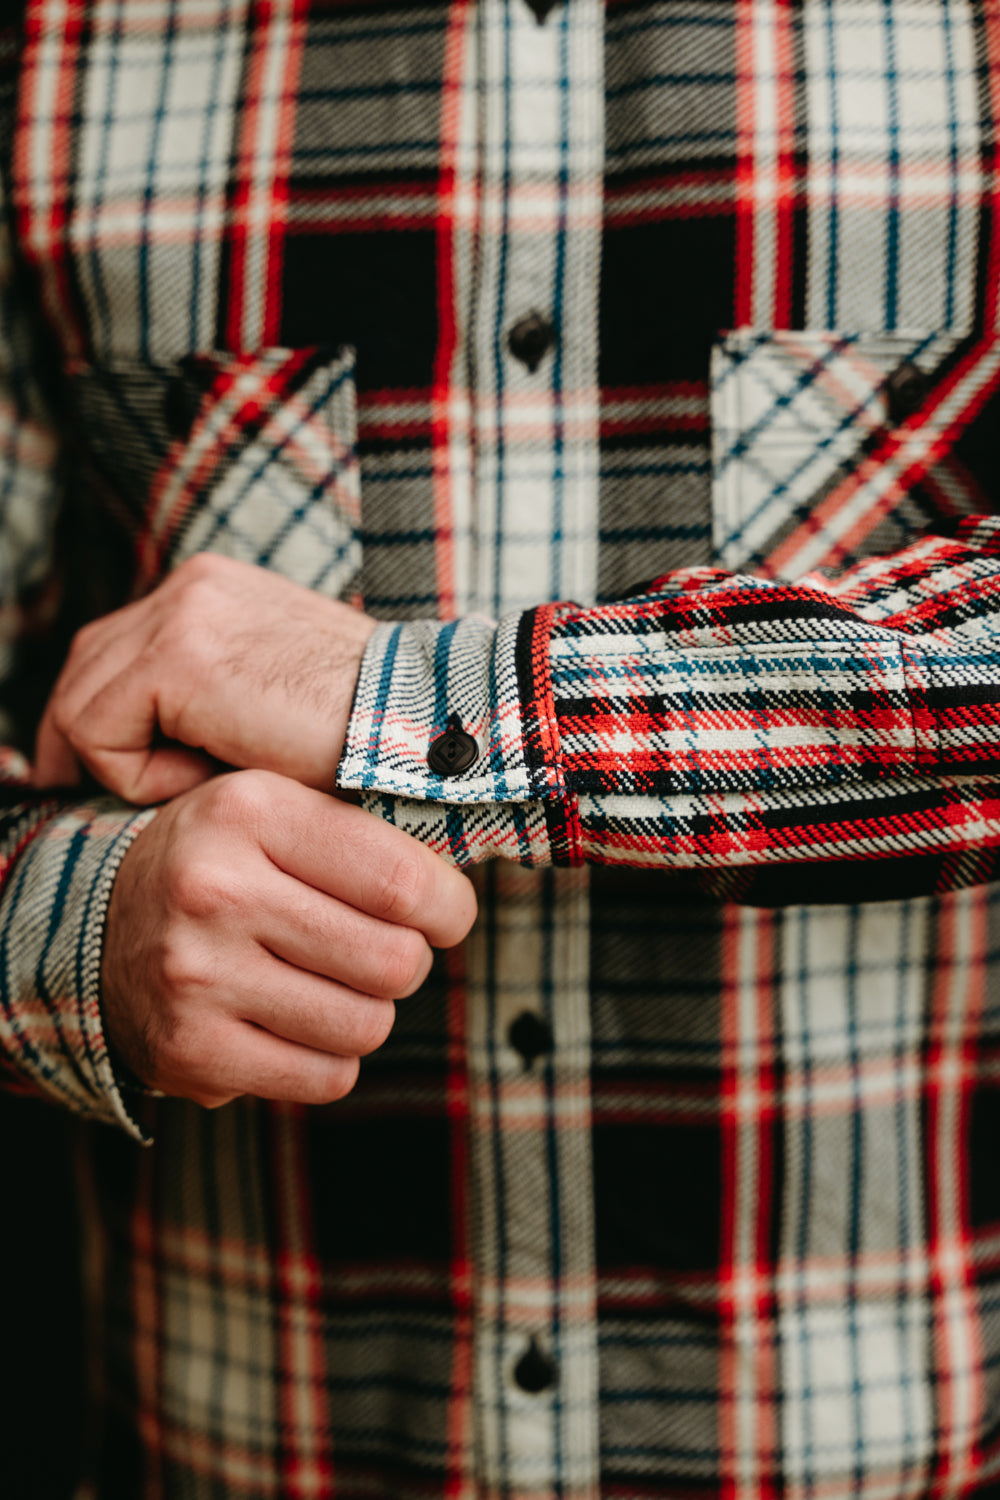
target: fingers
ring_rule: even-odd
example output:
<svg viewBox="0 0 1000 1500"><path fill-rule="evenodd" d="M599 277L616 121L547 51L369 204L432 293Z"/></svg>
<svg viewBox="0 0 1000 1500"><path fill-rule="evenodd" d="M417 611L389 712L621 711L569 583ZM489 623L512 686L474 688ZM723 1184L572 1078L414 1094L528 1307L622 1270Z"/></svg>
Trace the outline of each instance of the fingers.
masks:
<svg viewBox="0 0 1000 1500"><path fill-rule="evenodd" d="M301 970L338 982L362 994L393 1000L412 995L427 978L433 959L432 950L420 930L379 920L345 902L309 887L271 867L271 878L258 882L255 935L268 952Z"/></svg>
<svg viewBox="0 0 1000 1500"><path fill-rule="evenodd" d="M82 628L74 637L68 657L47 704L36 742L34 781L40 787L77 782L80 763L109 790L140 805L161 802L199 785L218 769L213 759L191 740L180 746L159 744L162 706L159 683L170 680L183 701L185 683L173 681L157 640L163 631L169 580L154 593Z"/></svg>
<svg viewBox="0 0 1000 1500"><path fill-rule="evenodd" d="M74 638L70 652L46 706L36 740L34 778L37 787L76 783L81 763L114 792L126 796L147 770L148 756L130 755L132 748L148 750L156 730L155 705L143 701L141 719L136 723L136 702L132 700L127 724L108 723L107 709L94 713L92 705L135 660L147 633L139 605L133 605L82 629ZM105 746L123 749L126 753L120 764L111 757L110 778L102 771L101 752ZM176 791L187 789L175 774L170 780ZM198 784L188 778L187 785Z"/></svg>
<svg viewBox="0 0 1000 1500"><path fill-rule="evenodd" d="M160 705L146 647L158 617L152 598L129 606L80 630L47 705L36 740L34 780L38 787L76 784L81 763L106 788L129 801L145 805L161 802L194 788L216 772L214 760L195 746L157 744L160 734Z"/></svg>
<svg viewBox="0 0 1000 1500"><path fill-rule="evenodd" d="M347 1057L365 1057L382 1045L389 1036L396 1015L393 1001L357 993L353 989L296 969L267 951L258 970L258 981L242 989L238 1002L238 1017L274 1035L316 1051Z"/></svg>
<svg viewBox="0 0 1000 1500"><path fill-rule="evenodd" d="M134 660L102 686L87 703L72 714L69 733L73 749L97 780L124 799L140 804L161 802L194 788L212 775L217 768L212 758L199 749L177 744L157 745L160 721L158 701L140 659Z"/></svg>
<svg viewBox="0 0 1000 1500"><path fill-rule="evenodd" d="M177 1040L174 1049L161 1052L161 1083L171 1093L175 1079L184 1081L178 1091L198 1102L215 1105L241 1094L308 1104L332 1102L350 1092L357 1080L360 1059L386 1042L396 1014L392 1002L358 994L309 974L301 974L270 954L261 952L259 962L251 963L252 977L229 1002L235 1010L229 1022L214 1021L209 1027L190 1026Z"/></svg>
<svg viewBox="0 0 1000 1500"><path fill-rule="evenodd" d="M430 943L458 942L473 921L476 903L468 881L416 842L360 810L268 772L240 772L220 777L168 803L130 846L112 888L100 974L104 1020L112 1045L138 1076L162 1091L214 1106L242 1093L306 1103L328 1102L351 1090L357 1075L357 1060L385 1042L394 1020L394 1000L411 994L425 981L433 959Z"/></svg>
<svg viewBox="0 0 1000 1500"><path fill-rule="evenodd" d="M279 869L383 922L417 929L432 947L452 947L466 936L476 916L476 898L469 879L419 842L363 810L287 782L284 778L255 773L262 778L261 794L267 804L261 827L262 846Z"/></svg>
<svg viewBox="0 0 1000 1500"><path fill-rule="evenodd" d="M74 731L72 741L58 728L52 703L46 710L36 738L34 784L40 788L77 785L82 764L106 789L140 806L162 802L191 789L210 778L218 768L212 758L202 752L179 745L151 746L148 741L156 732L155 714L145 713L142 699L125 696L122 710L110 709L118 716L105 725L101 721L108 695L122 683L120 678L97 696L92 710L84 710L73 722ZM129 743L104 744L105 732L113 732Z"/></svg>
<svg viewBox="0 0 1000 1500"><path fill-rule="evenodd" d="M351 1092L359 1073L358 1056L338 1056L314 1050L247 1024L235 1024L215 1029L204 1038L203 1057L187 1064L180 1081L175 1084L168 1072L163 1078L162 1089L213 1108L240 1095L312 1105L331 1103Z"/></svg>
<svg viewBox="0 0 1000 1500"><path fill-rule="evenodd" d="M69 740L56 726L51 699L47 706L37 733L33 774L34 785L39 788L75 786L80 780L80 764Z"/></svg>
<svg viewBox="0 0 1000 1500"><path fill-rule="evenodd" d="M357 611L255 566L200 553L182 564L147 597L85 627L76 635L51 700L36 755L36 783L42 786L74 778L77 759L111 790L136 802L160 801L194 787L208 772L211 761L270 768L313 787L331 788L346 731L359 665L375 622ZM159 750L163 736L211 759L163 757Z"/></svg>
<svg viewBox="0 0 1000 1500"><path fill-rule="evenodd" d="M139 751L92 749L84 762L96 779L125 800L143 806L164 802L209 780L219 769L217 763L205 753L180 746L170 745Z"/></svg>

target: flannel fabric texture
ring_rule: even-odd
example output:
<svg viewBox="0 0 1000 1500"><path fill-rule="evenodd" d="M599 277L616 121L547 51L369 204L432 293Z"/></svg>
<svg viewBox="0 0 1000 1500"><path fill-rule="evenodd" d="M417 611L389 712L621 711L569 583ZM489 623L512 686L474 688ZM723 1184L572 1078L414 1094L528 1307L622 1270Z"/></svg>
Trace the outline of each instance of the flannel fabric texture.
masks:
<svg viewBox="0 0 1000 1500"><path fill-rule="evenodd" d="M1000 981L1000 848L1000 0L157 0L16 0L0 20L0 672L3 686L0 1074L8 1087L46 1096L79 1114L103 1367L94 1459L100 1500L328 1497L349 1500L942 1499L1000 1487ZM338 778L369 807L472 871L482 915L464 947L442 957L347 1101L314 1111L244 1100L213 1113L131 1092L110 1061L99 1014L102 922L119 861L154 810L35 796L27 772L34 725L74 627L149 590L185 557L208 549L254 562L377 615ZM458 777L435 774L427 746L456 721L477 740L478 759Z"/></svg>

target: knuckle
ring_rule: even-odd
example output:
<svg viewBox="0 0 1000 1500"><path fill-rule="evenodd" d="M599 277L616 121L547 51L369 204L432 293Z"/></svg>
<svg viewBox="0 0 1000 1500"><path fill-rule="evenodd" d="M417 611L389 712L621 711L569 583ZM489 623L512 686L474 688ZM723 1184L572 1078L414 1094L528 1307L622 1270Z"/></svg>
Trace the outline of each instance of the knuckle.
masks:
<svg viewBox="0 0 1000 1500"><path fill-rule="evenodd" d="M377 994L385 998L396 999L410 995L422 980L427 966L427 945L421 934L409 928L398 928L388 933L380 953L377 973L378 983Z"/></svg>
<svg viewBox="0 0 1000 1500"><path fill-rule="evenodd" d="M181 643L189 653L199 647L198 627L203 627L206 617L215 611L222 591L222 575L227 560L205 552L189 558L177 568L169 581L169 617L161 624L161 632L169 632L168 639L176 637L178 632L184 632Z"/></svg>
<svg viewBox="0 0 1000 1500"><path fill-rule="evenodd" d="M70 742L74 743L78 719L70 713L64 694L64 689L60 685L51 699L49 710L52 723L57 731Z"/></svg>
<svg viewBox="0 0 1000 1500"><path fill-rule="evenodd" d="M168 932L162 940L159 958L159 966L165 1000L159 1023L160 1039L175 1043L179 1035L183 1040L184 1029L180 1022L180 1017L172 1007L178 999L211 988L214 978L211 967L199 945L175 932Z"/></svg>
<svg viewBox="0 0 1000 1500"><path fill-rule="evenodd" d="M215 778L206 785L205 793L212 813L221 824L257 829L266 810L273 799L273 778L271 773L254 770L246 770Z"/></svg>
<svg viewBox="0 0 1000 1500"><path fill-rule="evenodd" d="M217 595L217 582L212 576L199 576L186 579L179 591L177 600L178 626L187 629L188 635L187 643L190 650L196 639L197 627L203 623L206 616L214 606Z"/></svg>
<svg viewBox="0 0 1000 1500"><path fill-rule="evenodd" d="M67 656L68 660L75 662L88 651L97 633L102 622L96 620L87 623L76 631L71 641Z"/></svg>
<svg viewBox="0 0 1000 1500"><path fill-rule="evenodd" d="M305 1085L303 1103L318 1105L333 1103L345 1097L355 1087L360 1073L360 1060L356 1057L329 1056L317 1069L315 1076Z"/></svg>
<svg viewBox="0 0 1000 1500"><path fill-rule="evenodd" d="M391 999L367 1005L359 1020L357 1031L358 1056L366 1056L380 1048L387 1041L395 1021L395 1007Z"/></svg>
<svg viewBox="0 0 1000 1500"><path fill-rule="evenodd" d="M213 644L210 633L205 627L205 611L199 602L192 602L186 594L181 600L184 605L175 617L162 623L141 658L141 663L147 670L154 669L161 663L175 672L194 672L213 659Z"/></svg>
<svg viewBox="0 0 1000 1500"><path fill-rule="evenodd" d="M190 858L177 861L170 874L170 893L172 905L186 915L198 919L212 918L231 906L233 897L231 877L221 863L203 858Z"/></svg>
<svg viewBox="0 0 1000 1500"><path fill-rule="evenodd" d="M198 552L185 559L174 569L170 581L173 587L183 586L208 580L212 580L219 576L224 567L225 561L220 555L209 552Z"/></svg>
<svg viewBox="0 0 1000 1500"><path fill-rule="evenodd" d="M375 914L384 920L406 924L414 917L423 896L425 882L422 864L416 852L406 851L387 864L379 865L376 870Z"/></svg>

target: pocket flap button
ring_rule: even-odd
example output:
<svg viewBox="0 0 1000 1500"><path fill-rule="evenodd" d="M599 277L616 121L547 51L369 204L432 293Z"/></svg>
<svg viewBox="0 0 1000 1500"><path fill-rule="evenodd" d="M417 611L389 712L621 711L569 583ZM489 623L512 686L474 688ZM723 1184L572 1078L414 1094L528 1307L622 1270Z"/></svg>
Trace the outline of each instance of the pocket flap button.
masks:
<svg viewBox="0 0 1000 1500"><path fill-rule="evenodd" d="M916 413L924 403L930 390L930 379L913 361L903 361L890 375L886 383L886 394L888 415L892 425L898 426Z"/></svg>
<svg viewBox="0 0 1000 1500"><path fill-rule="evenodd" d="M166 426L171 438L184 441L190 433L201 404L201 392L181 374L175 374L170 379L164 396L163 415Z"/></svg>

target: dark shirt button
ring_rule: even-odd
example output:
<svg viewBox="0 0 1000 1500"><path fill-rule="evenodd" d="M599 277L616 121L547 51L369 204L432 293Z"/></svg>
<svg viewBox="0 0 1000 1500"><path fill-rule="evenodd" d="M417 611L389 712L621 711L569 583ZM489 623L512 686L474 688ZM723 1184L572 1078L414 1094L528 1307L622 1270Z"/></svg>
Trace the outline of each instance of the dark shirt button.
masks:
<svg viewBox="0 0 1000 1500"><path fill-rule="evenodd" d="M182 374L175 374L170 378L164 398L163 415L170 437L181 441L187 438L198 414L202 400L202 392L198 383Z"/></svg>
<svg viewBox="0 0 1000 1500"><path fill-rule="evenodd" d="M508 1036L510 1046L520 1054L526 1068L530 1068L538 1057L551 1053L554 1044L552 1031L545 1019L534 1012L526 1010L517 1016L510 1026Z"/></svg>
<svg viewBox="0 0 1000 1500"><path fill-rule="evenodd" d="M557 1377L557 1367L553 1359L542 1351L536 1338L532 1337L528 1348L520 1358L514 1368L514 1378L518 1386L524 1391L531 1394L540 1393L555 1384Z"/></svg>
<svg viewBox="0 0 1000 1500"><path fill-rule="evenodd" d="M475 762L479 754L479 748L475 739L462 729L449 729L431 743L427 754L428 763L432 769L442 776L453 776L461 774Z"/></svg>
<svg viewBox="0 0 1000 1500"><path fill-rule="evenodd" d="M550 320L534 310L521 318L510 329L508 335L508 346L512 355L525 365L531 374L536 371L544 356L555 343L555 330Z"/></svg>
<svg viewBox="0 0 1000 1500"><path fill-rule="evenodd" d="M527 0L528 5L536 17L539 24L543 24L549 14L559 2L559 0Z"/></svg>
<svg viewBox="0 0 1000 1500"><path fill-rule="evenodd" d="M930 382L926 374L910 361L904 361L890 375L886 383L886 396L888 416L892 425L900 425L919 410L929 394Z"/></svg>

